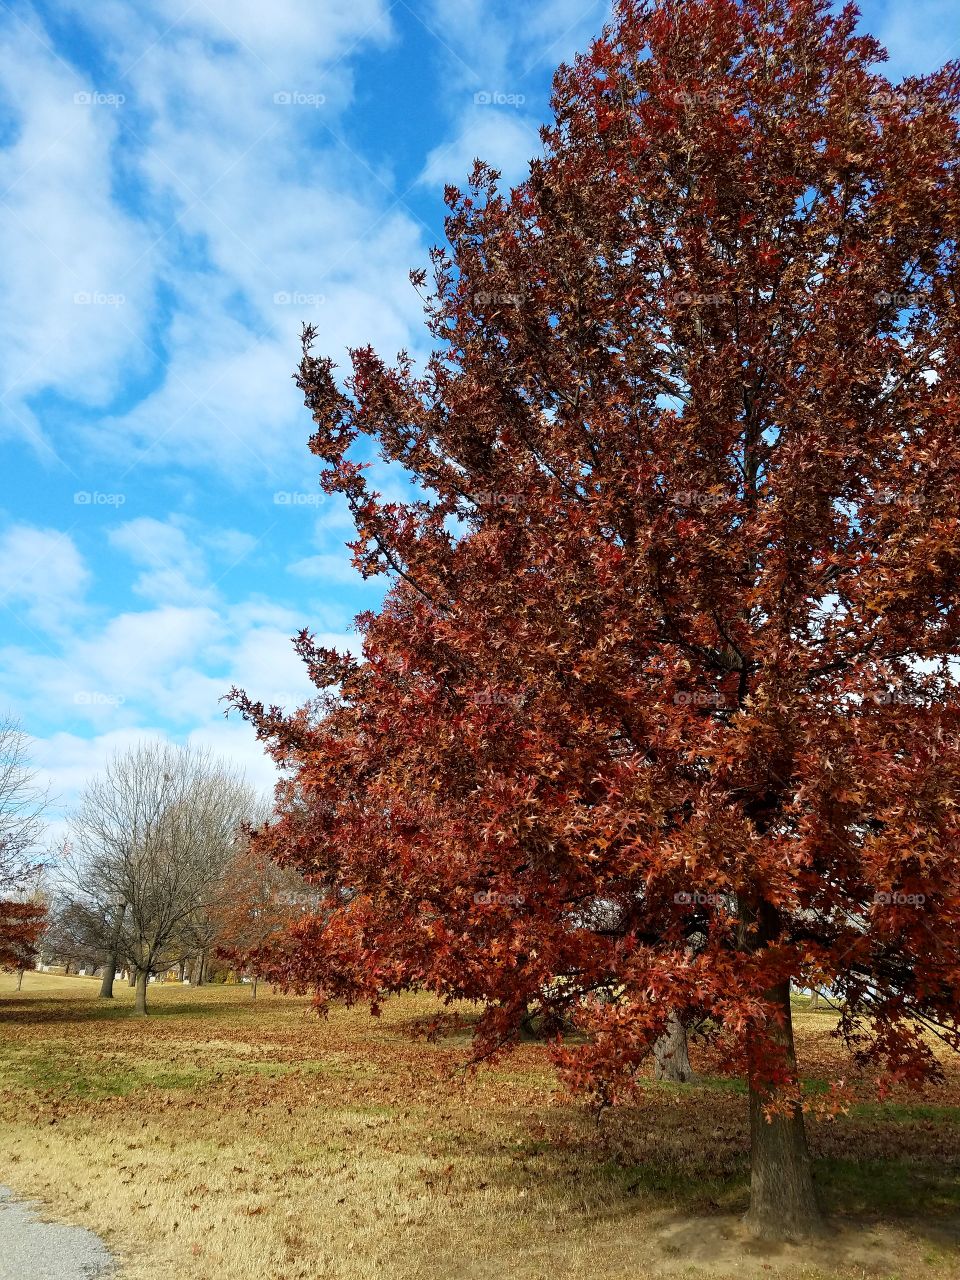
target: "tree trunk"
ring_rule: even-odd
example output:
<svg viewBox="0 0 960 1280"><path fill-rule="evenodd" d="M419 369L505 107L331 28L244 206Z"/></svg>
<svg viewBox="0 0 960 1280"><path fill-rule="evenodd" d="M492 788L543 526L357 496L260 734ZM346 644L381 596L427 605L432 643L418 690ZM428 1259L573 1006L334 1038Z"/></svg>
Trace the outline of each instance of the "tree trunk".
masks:
<svg viewBox="0 0 960 1280"><path fill-rule="evenodd" d="M179 964L179 980L182 984L184 982L186 974L186 960L181 960Z"/></svg>
<svg viewBox="0 0 960 1280"><path fill-rule="evenodd" d="M18 972L16 989L19 993L22 987L22 983L24 975L24 969L20 968Z"/></svg>
<svg viewBox="0 0 960 1280"><path fill-rule="evenodd" d="M802 1110L796 1103L788 1114L776 1114L768 1121L764 1114L764 1104L770 1100L760 1080L751 1074L749 1099L751 1134L751 1187L750 1206L744 1221L753 1234L761 1238L778 1240L802 1238L823 1231L823 1221L815 1190ZM788 984L782 983L766 994L775 1003L783 1019L782 1024L772 1017L763 1034L771 1042L784 1050L788 1069L795 1073L796 1064ZM753 1057L748 1041L748 1060Z"/></svg>
<svg viewBox="0 0 960 1280"><path fill-rule="evenodd" d="M253 1000L256 1000L257 996L258 976L254 973L252 976L251 992Z"/></svg>
<svg viewBox="0 0 960 1280"><path fill-rule="evenodd" d="M655 1043L653 1049L655 1061L655 1079L663 1081L677 1083L687 1083L694 1077L688 1055L687 1030L675 1013L671 1011L666 1032Z"/></svg>
<svg viewBox="0 0 960 1280"><path fill-rule="evenodd" d="M113 999L113 989L116 972L116 958L115 954L111 954L108 958L104 966L99 998L104 999Z"/></svg>
<svg viewBox="0 0 960 1280"><path fill-rule="evenodd" d="M133 987L137 984L137 970L135 966L131 966L129 970L128 979L128 986Z"/></svg>
<svg viewBox="0 0 960 1280"><path fill-rule="evenodd" d="M818 1010L820 1005L820 993L818 989L813 989L810 1000L810 1008L813 1010Z"/></svg>
<svg viewBox="0 0 960 1280"><path fill-rule="evenodd" d="M141 969L137 971L136 982L135 1013L141 1015L147 1015L147 989L149 978L149 969Z"/></svg>
<svg viewBox="0 0 960 1280"><path fill-rule="evenodd" d="M110 952L106 958L99 997L103 999L113 998L113 989L118 963L118 955L124 918L126 911L126 902L120 902L116 904L115 917L112 932Z"/></svg>
<svg viewBox="0 0 960 1280"><path fill-rule="evenodd" d="M69 976L70 970L70 961L66 961L64 965L64 976Z"/></svg>

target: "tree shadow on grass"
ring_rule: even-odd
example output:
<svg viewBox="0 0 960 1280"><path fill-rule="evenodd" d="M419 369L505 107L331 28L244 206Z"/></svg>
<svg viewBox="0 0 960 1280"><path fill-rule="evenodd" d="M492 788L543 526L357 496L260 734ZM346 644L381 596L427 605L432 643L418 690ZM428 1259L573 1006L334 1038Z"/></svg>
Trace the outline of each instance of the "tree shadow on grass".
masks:
<svg viewBox="0 0 960 1280"><path fill-rule="evenodd" d="M0 999L0 1024L49 1026L64 1023L78 1023L119 1020L138 1017L130 1003L93 1000L77 1000L57 1002L42 998L21 997L14 999ZM219 1018L256 1013L255 1003L248 998L239 998L236 1003L222 1001L204 1001L148 1002L147 1019L206 1018Z"/></svg>
<svg viewBox="0 0 960 1280"><path fill-rule="evenodd" d="M608 1111L599 1125L582 1109L566 1106L555 1118L529 1117L524 1123L528 1138L488 1149L495 1158L498 1179L518 1193L533 1186L559 1210L573 1201L584 1211L605 1217L654 1212L691 1218L743 1214L749 1202L749 1131L746 1098L705 1088L663 1089L652 1086L642 1105ZM891 1105L879 1116L850 1116L809 1126L815 1176L826 1213L838 1223L878 1224L899 1229L950 1248L960 1245L960 1148L956 1136L955 1108L938 1108L936 1118Z"/></svg>

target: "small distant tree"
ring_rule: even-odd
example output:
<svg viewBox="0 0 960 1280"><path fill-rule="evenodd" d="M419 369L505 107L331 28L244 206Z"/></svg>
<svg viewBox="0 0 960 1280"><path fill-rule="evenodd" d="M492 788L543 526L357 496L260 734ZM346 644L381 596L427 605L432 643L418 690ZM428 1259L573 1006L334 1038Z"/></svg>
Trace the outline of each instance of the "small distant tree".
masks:
<svg viewBox="0 0 960 1280"><path fill-rule="evenodd" d="M44 812L48 802L48 795L39 785L30 761L29 738L12 717L0 717L0 965L21 972L34 963L37 942L45 926L45 906L32 890L40 870L40 849L44 827Z"/></svg>
<svg viewBox="0 0 960 1280"><path fill-rule="evenodd" d="M217 906L213 914L217 940L217 952L251 977L251 998L256 999L260 974L275 964L275 945L285 940L292 926L313 904L313 897L301 877L293 870L280 867L258 844L247 839L243 841L236 855L227 868Z"/></svg>
<svg viewBox="0 0 960 1280"><path fill-rule="evenodd" d="M36 771L31 764L29 738L14 718L0 716L0 895L23 889L39 868L39 848L44 828L44 813L48 803L48 793L38 784Z"/></svg>
<svg viewBox="0 0 960 1280"><path fill-rule="evenodd" d="M136 970L135 1012L146 1014L149 977L182 957L182 933L208 906L233 854L242 824L256 811L256 794L236 771L204 751L147 743L115 756L89 785L71 822L76 847L70 862L73 891L91 914L109 922L111 948L104 961L113 965L122 953Z"/></svg>
<svg viewBox="0 0 960 1280"><path fill-rule="evenodd" d="M46 906L41 900L0 902L0 968L17 971L19 989L24 971L35 964L40 942L46 923Z"/></svg>

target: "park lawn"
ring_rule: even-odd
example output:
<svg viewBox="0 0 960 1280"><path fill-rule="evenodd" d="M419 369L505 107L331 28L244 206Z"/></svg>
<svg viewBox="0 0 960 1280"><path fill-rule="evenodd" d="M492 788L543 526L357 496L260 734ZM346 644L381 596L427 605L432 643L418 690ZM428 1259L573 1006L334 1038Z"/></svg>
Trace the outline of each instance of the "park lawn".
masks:
<svg viewBox="0 0 960 1280"><path fill-rule="evenodd" d="M94 980L27 973L19 994L10 975L0 975L0 1183L44 1202L51 1216L96 1230L120 1256L122 1280L380 1280L517 1277L521 1280L668 1276L815 1277L960 1277L960 1063L946 1061L947 1087L863 1104L834 1121L809 1121L819 1180L837 1230L822 1246L747 1246L736 1225L747 1199L747 1118L744 1092L708 1075L698 1087L647 1087L639 1104L596 1117L558 1094L541 1045L526 1043L496 1066L464 1072L470 1008L459 1009L461 1027L434 1044L418 1033L437 1003L418 994L390 1002L377 1020L363 1010L337 1009L321 1021L305 1000L234 986L151 986L152 1016L131 1018L132 992L119 984L114 1003L98 1002ZM830 1035L834 1014L796 1013L800 1057L812 1086L835 1072L853 1078L852 1065Z"/></svg>

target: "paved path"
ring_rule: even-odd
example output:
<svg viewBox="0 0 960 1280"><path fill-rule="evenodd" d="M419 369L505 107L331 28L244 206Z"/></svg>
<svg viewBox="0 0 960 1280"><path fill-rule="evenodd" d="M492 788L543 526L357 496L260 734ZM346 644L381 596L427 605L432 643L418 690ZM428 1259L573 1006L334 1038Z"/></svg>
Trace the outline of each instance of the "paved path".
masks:
<svg viewBox="0 0 960 1280"><path fill-rule="evenodd" d="M14 1200L9 1189L0 1187L0 1280L96 1280L110 1276L115 1263L101 1240L94 1234L81 1228L39 1221L34 1205Z"/></svg>

